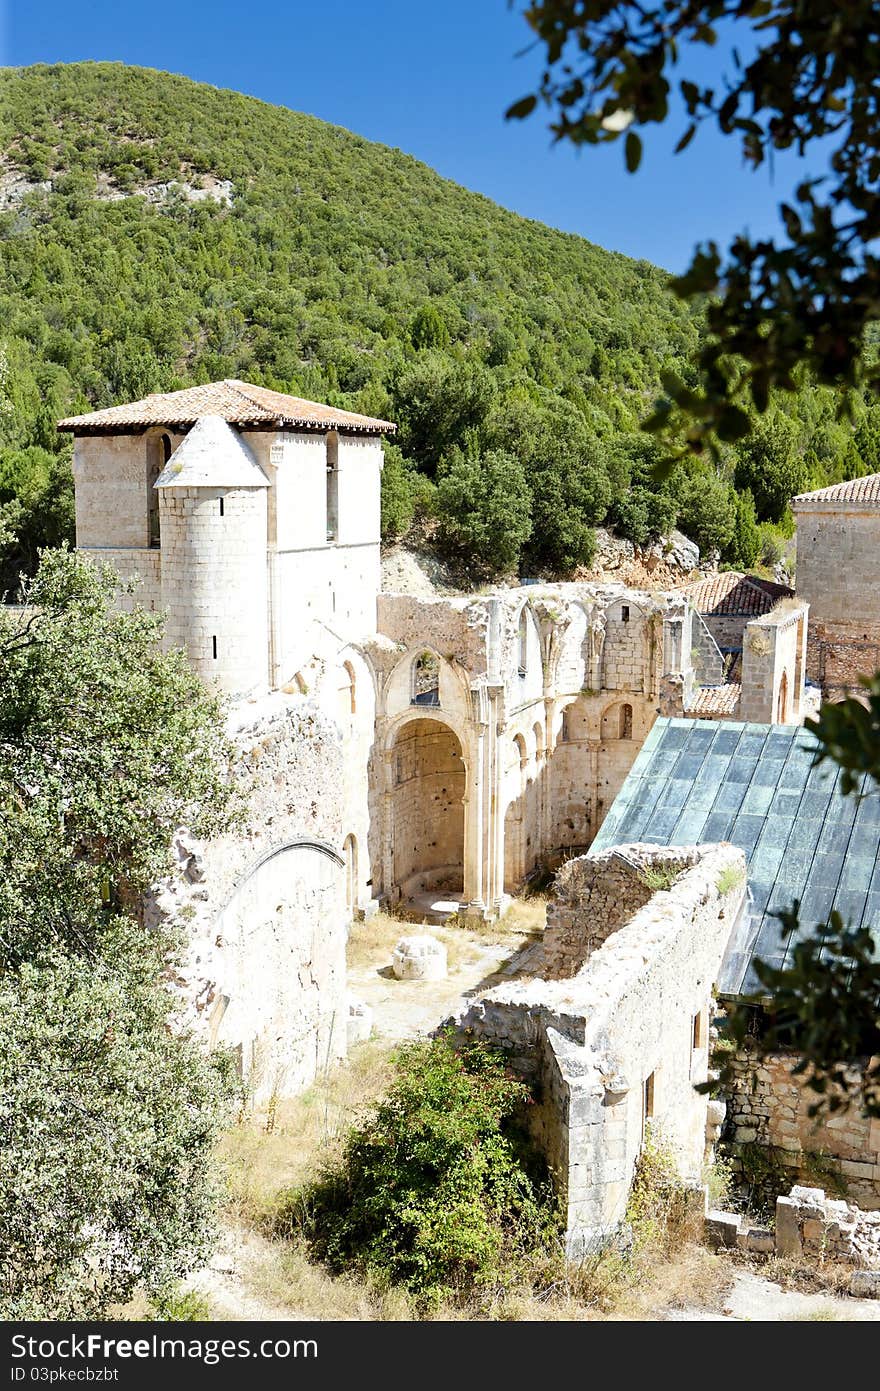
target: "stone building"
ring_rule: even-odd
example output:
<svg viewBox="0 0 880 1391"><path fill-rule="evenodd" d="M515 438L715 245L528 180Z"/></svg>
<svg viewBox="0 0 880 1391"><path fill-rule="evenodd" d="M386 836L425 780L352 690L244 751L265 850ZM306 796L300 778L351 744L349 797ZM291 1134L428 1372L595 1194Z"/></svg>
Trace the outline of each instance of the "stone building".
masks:
<svg viewBox="0 0 880 1391"><path fill-rule="evenodd" d="M168 643L184 647L199 674L228 697L252 812L247 833L229 843L189 848L157 900L157 911L192 922L188 997L206 1033L237 1048L256 1088L298 1089L344 1042L344 986L340 964L347 922L381 904L407 908L430 921L458 911L488 919L503 913L511 895L530 875L590 846L658 716L680 716L718 699L725 675L720 648L686 594L633 590L618 584L525 585L475 597L424 599L380 592L380 475L388 423L235 381L222 381L66 419L59 427L73 433L78 549L135 583L120 601L166 611ZM798 720L806 610L776 610L758 617L760 639L747 645L738 708L752 719Z"/></svg>
<svg viewBox="0 0 880 1391"><path fill-rule="evenodd" d="M880 670L880 567L876 564L880 542L880 473L795 496L791 504L797 527L797 591L810 606L810 627L807 662L808 676L820 685L827 698L839 699L858 687L858 677Z"/></svg>

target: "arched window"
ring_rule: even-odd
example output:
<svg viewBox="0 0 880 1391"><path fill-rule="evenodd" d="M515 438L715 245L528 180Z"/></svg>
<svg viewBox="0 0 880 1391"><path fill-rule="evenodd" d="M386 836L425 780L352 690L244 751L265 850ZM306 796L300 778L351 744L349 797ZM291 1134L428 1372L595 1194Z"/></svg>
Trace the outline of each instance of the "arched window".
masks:
<svg viewBox="0 0 880 1391"><path fill-rule="evenodd" d="M633 713L632 706L627 703L620 706L619 717L619 738L622 740L631 740L633 728Z"/></svg>
<svg viewBox="0 0 880 1391"><path fill-rule="evenodd" d="M533 732L535 739L536 755L536 759L540 759L543 755L544 751L544 745L543 728L540 722L536 722L533 727Z"/></svg>
<svg viewBox="0 0 880 1391"><path fill-rule="evenodd" d="M520 768L524 768L528 761L528 751L523 738L520 734L514 734L513 739L513 747L516 748L517 756L520 760Z"/></svg>
<svg viewBox="0 0 880 1391"><path fill-rule="evenodd" d="M524 605L520 613L518 628L518 673L521 678L527 674L528 658L528 632L529 622L527 609Z"/></svg>
<svg viewBox="0 0 880 1391"><path fill-rule="evenodd" d="M346 908L349 913L353 914L357 906L358 876L358 849L356 837L351 834L346 837L344 844L344 852L346 883Z"/></svg>
<svg viewBox="0 0 880 1391"><path fill-rule="evenodd" d="M563 743L571 742L571 722L568 708L565 708L562 713L562 720L559 741Z"/></svg>
<svg viewBox="0 0 880 1391"><path fill-rule="evenodd" d="M424 652L418 656L413 664L412 675L411 705L438 707L440 703L439 688L439 663L437 658L432 652Z"/></svg>

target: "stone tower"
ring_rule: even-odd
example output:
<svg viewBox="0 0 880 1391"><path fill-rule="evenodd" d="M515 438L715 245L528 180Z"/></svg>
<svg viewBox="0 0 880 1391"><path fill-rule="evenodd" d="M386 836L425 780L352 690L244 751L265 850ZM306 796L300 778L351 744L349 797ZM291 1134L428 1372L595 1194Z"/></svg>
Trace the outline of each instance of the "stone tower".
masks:
<svg viewBox="0 0 880 1391"><path fill-rule="evenodd" d="M167 612L167 642L186 649L192 665L203 679L236 696L266 687L268 680L268 591L266 549L268 479L243 439L218 415L201 416L169 459L154 486L158 493L162 556L161 580L162 606Z"/></svg>

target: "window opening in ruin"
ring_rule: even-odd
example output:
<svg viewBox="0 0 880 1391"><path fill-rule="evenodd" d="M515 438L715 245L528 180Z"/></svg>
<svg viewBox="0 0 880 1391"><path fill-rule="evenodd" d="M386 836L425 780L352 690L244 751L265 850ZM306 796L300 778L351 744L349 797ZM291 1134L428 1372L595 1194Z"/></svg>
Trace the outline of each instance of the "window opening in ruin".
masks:
<svg viewBox="0 0 880 1391"><path fill-rule="evenodd" d="M528 760L527 748L525 740L522 735L517 734L514 738L514 744L517 751L520 767L522 770L526 767Z"/></svg>
<svg viewBox="0 0 880 1391"><path fill-rule="evenodd" d="M562 721L560 735L560 742L566 743L571 741L571 729L569 713L566 708L562 715Z"/></svg>
<svg viewBox="0 0 880 1391"><path fill-rule="evenodd" d="M521 609L518 628L518 673L520 677L525 677L527 673L528 649L528 617L526 608Z"/></svg>
<svg viewBox="0 0 880 1391"><path fill-rule="evenodd" d="M778 694L776 718L776 723L785 723L787 715L787 689L788 687L787 674L784 670L782 675L779 687Z"/></svg>
<svg viewBox="0 0 880 1391"><path fill-rule="evenodd" d="M536 759L540 759L544 752L544 747L543 730L541 724L536 722L533 727L533 732L535 737L536 753Z"/></svg>
<svg viewBox="0 0 880 1391"><path fill-rule="evenodd" d="M224 516L224 499L221 497L219 500L219 513L221 517Z"/></svg>
<svg viewBox="0 0 880 1391"><path fill-rule="evenodd" d="M149 546L157 549L161 545L160 524L159 495L155 485L162 470L169 460L173 451L172 441L169 435L163 434L157 442L154 438L148 442L148 474L147 479Z"/></svg>
<svg viewBox="0 0 880 1391"><path fill-rule="evenodd" d="M632 706L628 703L621 706L619 717L619 738L622 740L632 740L633 716Z"/></svg>
<svg viewBox="0 0 880 1391"><path fill-rule="evenodd" d="M432 652L425 652L416 658L412 670L411 704L421 706L439 706L439 663L437 658Z"/></svg>
<svg viewBox="0 0 880 1391"><path fill-rule="evenodd" d="M217 639L216 635L212 636L212 640L213 658L216 659L218 654Z"/></svg>
<svg viewBox="0 0 880 1391"><path fill-rule="evenodd" d="M644 1085L644 1097L643 1114L646 1121L653 1118L655 1113L655 1073L652 1072L646 1079Z"/></svg>
<svg viewBox="0 0 880 1391"><path fill-rule="evenodd" d="M346 905L348 913L354 913L357 903L358 854L357 841L354 835L350 834L346 838L344 845L344 852L346 879Z"/></svg>
<svg viewBox="0 0 880 1391"><path fill-rule="evenodd" d="M338 441L335 435L330 434L327 438L326 493L326 538L329 544L338 540Z"/></svg>
<svg viewBox="0 0 880 1391"><path fill-rule="evenodd" d="M693 1017L693 1031L692 1035L693 1041L692 1045L694 1050L700 1050L703 1046L703 1014L701 1010Z"/></svg>
<svg viewBox="0 0 880 1391"><path fill-rule="evenodd" d="M629 622L630 618L630 607L627 605L622 605L621 612L621 617L623 622L625 623Z"/></svg>

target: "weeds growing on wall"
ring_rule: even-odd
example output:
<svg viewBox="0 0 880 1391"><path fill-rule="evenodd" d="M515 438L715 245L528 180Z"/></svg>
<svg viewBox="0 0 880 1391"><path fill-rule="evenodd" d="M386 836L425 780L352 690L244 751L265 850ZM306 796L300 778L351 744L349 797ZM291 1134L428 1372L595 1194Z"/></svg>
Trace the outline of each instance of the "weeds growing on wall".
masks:
<svg viewBox="0 0 880 1391"><path fill-rule="evenodd" d="M512 1281L526 1260L559 1244L557 1208L549 1180L516 1121L530 1097L527 1087L509 1073L502 1058L480 1043L455 1051L445 1036L431 1042L407 1045L399 1052L392 1086L361 1125L351 1130L342 1157L313 1180L281 1196L274 1225L277 1235L303 1235L310 1255L335 1273L356 1272L364 1278L404 1288L426 1305L442 1300L465 1301L478 1288Z"/></svg>

